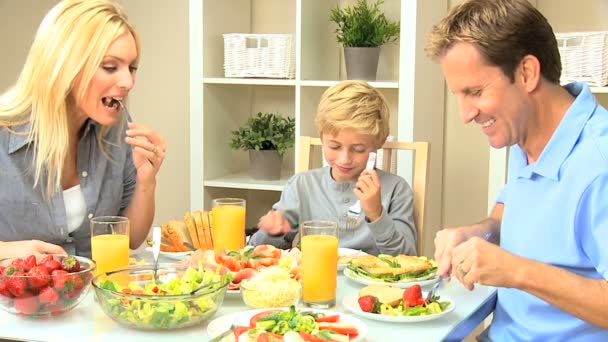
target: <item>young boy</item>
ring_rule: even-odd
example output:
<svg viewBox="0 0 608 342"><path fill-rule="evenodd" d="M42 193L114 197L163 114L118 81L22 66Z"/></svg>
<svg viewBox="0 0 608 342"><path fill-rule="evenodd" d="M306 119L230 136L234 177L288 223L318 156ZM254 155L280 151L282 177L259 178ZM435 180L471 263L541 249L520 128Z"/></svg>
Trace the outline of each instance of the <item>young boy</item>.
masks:
<svg viewBox="0 0 608 342"><path fill-rule="evenodd" d="M343 81L327 89L321 98L316 118L316 125L322 141L323 153L328 166L294 175L287 183L278 202L273 205L273 209L259 220L259 231L252 236L249 243L253 245L270 244L281 247L289 246L298 230L299 222L315 219L336 221L339 225L339 246L357 249L375 255L382 253L394 255L402 254L415 255L416 231L413 222L413 194L411 188L402 177L379 170L365 170L369 152L376 152L384 143L389 133L389 108L383 95L364 81ZM362 209L361 218L355 223L347 224L347 211L359 199Z"/></svg>

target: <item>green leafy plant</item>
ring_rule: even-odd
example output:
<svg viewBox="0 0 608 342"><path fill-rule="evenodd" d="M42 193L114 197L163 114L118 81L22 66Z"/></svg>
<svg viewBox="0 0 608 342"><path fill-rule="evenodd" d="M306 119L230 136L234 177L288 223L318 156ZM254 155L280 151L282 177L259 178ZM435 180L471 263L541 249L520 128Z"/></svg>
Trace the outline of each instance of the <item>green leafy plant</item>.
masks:
<svg viewBox="0 0 608 342"><path fill-rule="evenodd" d="M394 42L399 38L400 26L399 22L392 22L388 20L380 9L380 5L384 3L384 0L378 0L369 7L366 0L360 0L352 7L339 8L339 6L331 10L330 21L335 22L338 26L335 32L337 35L337 41L343 44L344 47L378 47L387 43Z"/></svg>
<svg viewBox="0 0 608 342"><path fill-rule="evenodd" d="M260 112L254 116L250 116L245 124L241 126L238 130L232 131L231 136L230 147L234 150L242 149L245 150L277 150L280 155L284 154L286 150L294 146L295 138L295 121L293 118L284 116L279 113L264 113Z"/></svg>

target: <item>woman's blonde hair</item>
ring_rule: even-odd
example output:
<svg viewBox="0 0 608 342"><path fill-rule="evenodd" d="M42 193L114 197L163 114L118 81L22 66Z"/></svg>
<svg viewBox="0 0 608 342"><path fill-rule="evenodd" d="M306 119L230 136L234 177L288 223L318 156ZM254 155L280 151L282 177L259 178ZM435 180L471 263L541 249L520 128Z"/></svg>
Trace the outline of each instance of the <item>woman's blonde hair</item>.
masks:
<svg viewBox="0 0 608 342"><path fill-rule="evenodd" d="M527 0L474 0L464 2L452 9L448 15L432 28L427 40L426 49L427 55L435 60L444 56L455 43L462 42L473 44L484 57L486 61L492 65L500 67L505 75L514 81L514 72L524 56L529 55L535 56L540 62L542 76L550 82L558 84L561 73L561 63L555 35L546 18Z"/></svg>
<svg viewBox="0 0 608 342"><path fill-rule="evenodd" d="M385 97L376 89L364 81L352 80L348 81L343 81L327 89L322 96L318 108L315 122L320 136L326 133L335 134L339 131L345 129L353 129L374 137L376 148L380 148L385 141L390 132L389 125L390 111Z"/></svg>
<svg viewBox="0 0 608 342"><path fill-rule="evenodd" d="M46 176L45 184L48 196L61 189L61 178L69 151L69 111L75 111L87 92L92 78L100 66L103 58L109 47L120 36L130 33L135 39L138 56L140 51L140 45L138 36L121 7L109 0L64 0L52 8L41 22L20 75L15 85L0 97L0 127L4 127L16 135L13 127L30 124L29 139L34 145L35 157L32 165L35 171L34 186L43 181L42 176ZM98 141L108 131L108 127L104 127Z"/></svg>

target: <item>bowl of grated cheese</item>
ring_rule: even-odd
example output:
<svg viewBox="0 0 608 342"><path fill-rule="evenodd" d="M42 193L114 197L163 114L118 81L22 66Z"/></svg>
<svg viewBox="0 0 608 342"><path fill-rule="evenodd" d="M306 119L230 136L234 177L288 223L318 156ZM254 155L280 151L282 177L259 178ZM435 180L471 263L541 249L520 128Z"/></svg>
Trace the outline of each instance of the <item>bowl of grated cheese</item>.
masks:
<svg viewBox="0 0 608 342"><path fill-rule="evenodd" d="M279 266L264 267L254 277L241 281L240 288L241 293L244 303L249 307L257 309L264 308L287 307L291 305L297 305L300 299L302 287L298 281L290 277L289 270Z"/></svg>

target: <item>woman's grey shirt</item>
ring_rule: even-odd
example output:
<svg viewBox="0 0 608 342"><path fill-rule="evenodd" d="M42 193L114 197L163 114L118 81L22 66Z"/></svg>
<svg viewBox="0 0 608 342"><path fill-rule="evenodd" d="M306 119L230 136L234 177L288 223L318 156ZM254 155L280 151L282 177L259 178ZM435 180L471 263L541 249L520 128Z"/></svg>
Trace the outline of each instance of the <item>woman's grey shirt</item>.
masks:
<svg viewBox="0 0 608 342"><path fill-rule="evenodd" d="M37 239L63 246L68 252L90 257L90 219L97 216L108 215L119 215L128 207L134 192L136 181L136 172L132 159L132 151L129 145L124 142L126 128L121 124L114 125L105 138L105 148L111 160L106 159L95 138L102 126L88 119L77 149L77 170L82 191L86 202L87 214L80 227L69 235L62 191L55 192L50 200L46 196L45 184L34 187L34 170L33 161L35 156L34 145L26 135L17 135L4 128L0 128L0 241L9 241ZM27 133L30 129L29 125L12 128L16 131Z"/></svg>
<svg viewBox="0 0 608 342"><path fill-rule="evenodd" d="M413 221L413 193L408 183L401 177L377 169L381 185L381 199L383 210L381 217L374 222L370 223L366 219L362 219L353 227L346 228L347 211L357 200L353 190L355 182L337 182L331 176L329 167L323 167L295 175L289 179L282 193L279 201L273 205L273 209L281 211L289 222L293 232L297 231L299 223L309 220L331 220L339 223L339 246L356 249L360 249L368 253L376 255L380 253L395 255L402 254L415 255L416 230ZM266 244L280 245L284 243L283 236L275 237L271 236L259 230L251 238L249 243L253 245ZM361 216L365 216L363 210Z"/></svg>

